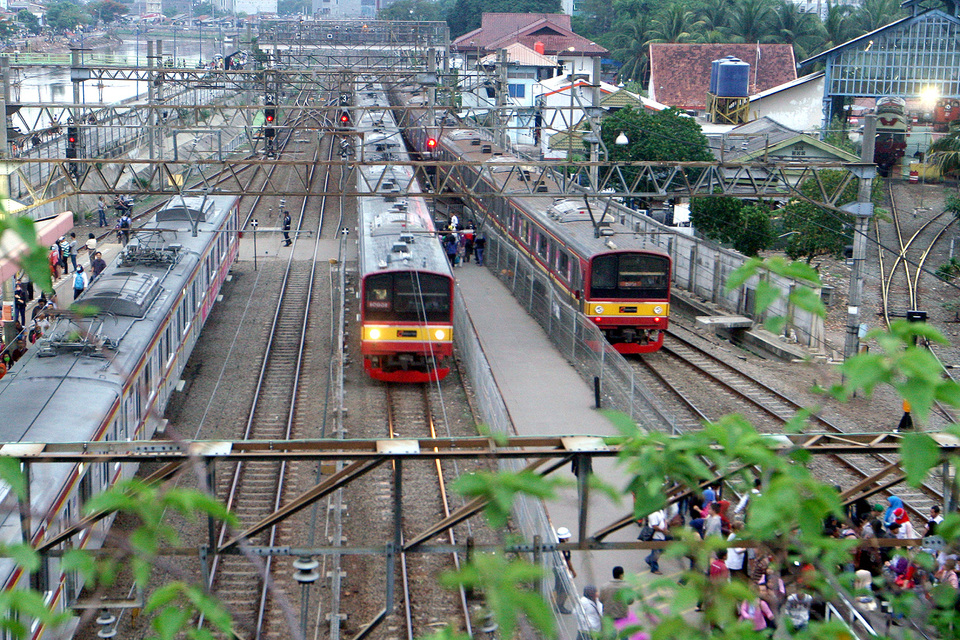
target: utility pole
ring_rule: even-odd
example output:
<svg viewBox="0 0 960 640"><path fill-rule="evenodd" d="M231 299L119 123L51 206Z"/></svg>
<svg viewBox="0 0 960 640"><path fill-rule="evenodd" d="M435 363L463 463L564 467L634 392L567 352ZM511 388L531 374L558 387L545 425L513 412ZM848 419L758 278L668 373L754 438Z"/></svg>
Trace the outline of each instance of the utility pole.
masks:
<svg viewBox="0 0 960 640"><path fill-rule="evenodd" d="M859 350L860 309L863 283L862 267L866 254L866 244L869 222L873 214L873 204L871 200L872 181L876 171L874 163L874 152L876 136L876 115L866 115L861 155L861 165L855 172L859 180L858 201L844 206L844 209L854 214L856 219L853 242L853 262L849 287L847 332L844 351L845 360L857 354Z"/></svg>

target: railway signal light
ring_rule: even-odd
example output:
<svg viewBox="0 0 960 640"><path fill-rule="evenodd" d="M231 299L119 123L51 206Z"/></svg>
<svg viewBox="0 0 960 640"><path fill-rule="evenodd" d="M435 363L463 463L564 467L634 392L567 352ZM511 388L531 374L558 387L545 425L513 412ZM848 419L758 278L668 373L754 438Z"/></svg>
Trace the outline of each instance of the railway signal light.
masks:
<svg viewBox="0 0 960 640"><path fill-rule="evenodd" d="M429 137L426 141L427 150L432 152L437 146L437 139L433 137Z"/></svg>
<svg viewBox="0 0 960 640"><path fill-rule="evenodd" d="M271 126L269 126L264 128L264 137L268 139L274 138L275 136L275 128Z"/></svg>
<svg viewBox="0 0 960 640"><path fill-rule="evenodd" d="M68 125L67 130L66 157L69 158L75 158L79 157L78 153L80 146L80 134L79 127L75 125Z"/></svg>
<svg viewBox="0 0 960 640"><path fill-rule="evenodd" d="M342 126L348 126L350 123L350 114L346 111L342 111L339 117L339 121Z"/></svg>

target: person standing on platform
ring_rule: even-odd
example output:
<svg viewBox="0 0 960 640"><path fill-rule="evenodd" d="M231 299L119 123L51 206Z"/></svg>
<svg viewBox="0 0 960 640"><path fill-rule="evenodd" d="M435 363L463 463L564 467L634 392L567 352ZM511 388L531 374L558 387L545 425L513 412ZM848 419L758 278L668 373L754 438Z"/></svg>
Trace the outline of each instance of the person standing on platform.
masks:
<svg viewBox="0 0 960 640"><path fill-rule="evenodd" d="M91 262L92 280L97 278L106 268L106 263L104 260L100 251L96 251Z"/></svg>
<svg viewBox="0 0 960 640"><path fill-rule="evenodd" d="M64 274L65 275L69 273L68 266L69 245L65 237L61 236L58 241L58 247L60 267Z"/></svg>
<svg viewBox="0 0 960 640"><path fill-rule="evenodd" d="M26 320L25 322L26 312L27 296L20 282L18 281L15 286L14 297L14 321L19 322L22 326L26 326Z"/></svg>
<svg viewBox="0 0 960 640"><path fill-rule="evenodd" d="M576 572L573 566L571 553L568 549L559 551L562 562L554 565L555 579L555 590L557 601L557 608L561 614L570 614L573 612L566 605L569 594L567 587L566 581L563 574L568 571L572 579L576 579ZM559 527L556 532L559 544L570 542L571 535L569 530L565 527Z"/></svg>
<svg viewBox="0 0 960 640"><path fill-rule="evenodd" d="M50 246L50 251L48 255L48 260L50 268L51 277L54 282L60 277L60 255L58 245L55 244Z"/></svg>
<svg viewBox="0 0 960 640"><path fill-rule="evenodd" d="M125 248L129 242L130 236L130 230L132 223L131 219L128 213L124 212L118 221L117 228L118 239L123 247Z"/></svg>
<svg viewBox="0 0 960 640"><path fill-rule="evenodd" d="M92 264L95 253L96 253L97 243L95 235L92 232L88 234L88 238L85 243L85 245L88 251L89 259L92 269Z"/></svg>
<svg viewBox="0 0 960 640"><path fill-rule="evenodd" d="M97 204L98 216L98 227L106 227L108 224L106 216L106 204L103 196L99 196Z"/></svg>
<svg viewBox="0 0 960 640"><path fill-rule="evenodd" d="M622 566L615 566L612 571L612 579L603 586L600 592L600 600L604 613L615 621L621 620L627 617L629 612L629 605L635 600L624 578L624 570Z"/></svg>
<svg viewBox="0 0 960 640"><path fill-rule="evenodd" d="M292 242L289 236L289 232L291 228L291 217L289 211L284 210L282 225L283 236L285 244L284 246L290 246Z"/></svg>
<svg viewBox="0 0 960 640"><path fill-rule="evenodd" d="M74 302L82 293L87 285L87 279L82 266L78 266L74 274Z"/></svg>
<svg viewBox="0 0 960 640"><path fill-rule="evenodd" d="M474 242L474 249L477 265L483 266L483 260L486 242L485 235L481 232L476 235Z"/></svg>
<svg viewBox="0 0 960 640"><path fill-rule="evenodd" d="M71 232L68 244L69 257L75 274L78 269L77 261L78 251L78 243L76 237L76 233Z"/></svg>
<svg viewBox="0 0 960 640"><path fill-rule="evenodd" d="M647 524L653 531L653 536L652 541L662 541L666 540L667 528L667 522L664 510L659 510L652 513L647 516ZM662 549L651 549L645 560L649 567L651 574L662 575L658 561Z"/></svg>

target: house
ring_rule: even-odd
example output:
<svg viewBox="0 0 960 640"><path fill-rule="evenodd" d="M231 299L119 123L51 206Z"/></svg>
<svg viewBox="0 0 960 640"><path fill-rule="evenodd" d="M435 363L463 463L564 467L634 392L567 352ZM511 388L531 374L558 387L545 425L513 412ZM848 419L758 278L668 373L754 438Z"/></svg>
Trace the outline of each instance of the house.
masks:
<svg viewBox="0 0 960 640"><path fill-rule="evenodd" d="M823 116L823 108L822 97L824 89L824 71L804 76L749 97L749 111L750 119L769 118L784 126L797 131L812 131L821 129Z"/></svg>
<svg viewBox="0 0 960 640"><path fill-rule="evenodd" d="M599 69L600 59L609 52L604 48L574 33L571 28L571 16L563 14L521 13L483 13L481 27L458 37L451 45L451 52L460 58L460 67L466 71L472 69L480 59L517 42L543 55L555 56L557 60L557 74L569 73L586 74L592 82L595 68Z"/></svg>
<svg viewBox="0 0 960 640"><path fill-rule="evenodd" d="M816 137L787 127L768 117L764 116L756 120L733 128L721 135L708 135L708 143L711 151L718 161L726 163L799 163L848 162L855 163L861 161L857 155L821 141ZM798 180L803 170L798 170L794 174ZM786 170L785 175L789 178L791 173Z"/></svg>
<svg viewBox="0 0 960 640"><path fill-rule="evenodd" d="M750 65L748 95L759 93L797 79L795 58L792 46L785 44L650 44L650 76L648 92L651 99L676 108L701 114L705 111L711 76L711 62L732 55Z"/></svg>

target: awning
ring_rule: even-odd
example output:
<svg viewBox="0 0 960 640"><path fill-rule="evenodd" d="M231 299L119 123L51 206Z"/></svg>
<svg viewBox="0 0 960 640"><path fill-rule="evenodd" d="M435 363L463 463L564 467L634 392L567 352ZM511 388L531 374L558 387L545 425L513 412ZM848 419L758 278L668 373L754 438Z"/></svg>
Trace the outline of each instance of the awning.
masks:
<svg viewBox="0 0 960 640"><path fill-rule="evenodd" d="M14 277L20 269L19 259L27 250L27 244L17 235L7 230L0 238L0 282ZM68 211L52 218L41 221L35 223L39 243L45 247L51 246L57 239L70 231L74 225L72 212Z"/></svg>

